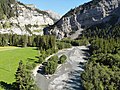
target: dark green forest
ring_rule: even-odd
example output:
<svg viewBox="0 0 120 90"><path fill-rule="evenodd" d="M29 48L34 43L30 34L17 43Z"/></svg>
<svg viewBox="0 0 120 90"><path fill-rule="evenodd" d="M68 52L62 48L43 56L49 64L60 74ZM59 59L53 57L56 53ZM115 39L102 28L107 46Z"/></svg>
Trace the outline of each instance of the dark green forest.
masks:
<svg viewBox="0 0 120 90"><path fill-rule="evenodd" d="M0 0L0 20L3 19L9 18L14 16L14 11L11 6L11 4L15 4L15 0Z"/></svg>
<svg viewBox="0 0 120 90"><path fill-rule="evenodd" d="M37 35L39 36L34 35L32 36L24 35L10 34L0 34L0 46L14 46L27 47L25 46L34 47L39 47L40 50L42 47L46 50L49 48L52 48L52 46L54 43L52 42L55 42L55 37L53 36L41 36Z"/></svg>
<svg viewBox="0 0 120 90"><path fill-rule="evenodd" d="M85 37L90 38L88 37L93 38L97 38L95 37L104 38L119 38L120 36L120 24L114 25L109 25L107 26L104 22L103 24L99 24L96 26L91 26L91 27L87 29L82 32Z"/></svg>
<svg viewBox="0 0 120 90"><path fill-rule="evenodd" d="M85 89L86 90L120 90L120 25L118 24L105 29L102 29L97 27L90 29L88 29L83 32L83 36L85 36L89 41L91 45L89 46L90 56L88 61L85 66L85 70L82 74L81 76L82 78L83 86Z"/></svg>

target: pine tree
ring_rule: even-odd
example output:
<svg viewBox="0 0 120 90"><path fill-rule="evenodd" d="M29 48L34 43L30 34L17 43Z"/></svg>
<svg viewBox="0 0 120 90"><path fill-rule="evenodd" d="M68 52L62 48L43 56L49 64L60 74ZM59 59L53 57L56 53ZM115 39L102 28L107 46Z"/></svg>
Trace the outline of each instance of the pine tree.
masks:
<svg viewBox="0 0 120 90"><path fill-rule="evenodd" d="M16 74L15 73L16 81L17 89L20 90L24 90L25 88L24 83L25 85L25 69L22 61L20 61L19 64Z"/></svg>
<svg viewBox="0 0 120 90"><path fill-rule="evenodd" d="M16 89L19 90L37 90L37 88L34 83L33 78L31 76L30 72L28 72L23 64L22 60L21 62L20 60L19 65L17 71L15 75L16 83Z"/></svg>

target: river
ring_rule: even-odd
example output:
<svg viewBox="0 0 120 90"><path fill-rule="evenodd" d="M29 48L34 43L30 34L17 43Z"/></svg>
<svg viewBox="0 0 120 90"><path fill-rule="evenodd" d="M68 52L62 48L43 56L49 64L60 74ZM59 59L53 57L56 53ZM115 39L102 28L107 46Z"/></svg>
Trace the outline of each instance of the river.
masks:
<svg viewBox="0 0 120 90"><path fill-rule="evenodd" d="M43 75L39 73L36 74L35 79L37 86L41 88L41 90L83 90L81 83L81 79L80 75L84 69L82 67L82 63L79 62L87 62L86 58L86 54L87 55L89 54L86 52L88 49L87 47L83 46L75 46L77 47L73 47L69 49L66 49L58 51L59 52L55 54L59 56L60 56L64 54L67 56L67 60L66 63L65 63L61 65L59 65L59 66L54 74L55 75L53 75L49 78L47 78Z"/></svg>

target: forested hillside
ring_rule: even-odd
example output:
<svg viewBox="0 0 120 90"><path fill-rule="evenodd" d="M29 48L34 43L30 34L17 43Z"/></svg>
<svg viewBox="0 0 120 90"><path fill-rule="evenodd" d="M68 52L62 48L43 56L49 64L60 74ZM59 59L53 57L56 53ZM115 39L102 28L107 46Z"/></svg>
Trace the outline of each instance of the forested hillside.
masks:
<svg viewBox="0 0 120 90"><path fill-rule="evenodd" d="M90 50L91 55L88 62L85 67L85 70L81 76L83 80L83 87L87 90L120 90L120 25L118 24L119 25L114 25L106 28L102 28L97 26L93 28L90 28L84 31L83 32L83 36L87 37L90 43L91 44L89 48Z"/></svg>
<svg viewBox="0 0 120 90"><path fill-rule="evenodd" d="M89 37L87 38L92 37L106 38L119 38L120 36L120 24L113 25L109 26L111 25L107 26L106 25L105 23L100 23L102 24L98 24L96 27L96 25L91 27L87 29L82 32L84 36Z"/></svg>
<svg viewBox="0 0 120 90"><path fill-rule="evenodd" d="M74 8L75 9L72 9L68 12L57 22L53 25L48 27L47 30L48 32L47 33L55 35L60 39L62 38L71 36L72 33L73 35L76 31L80 30L80 32L77 34L81 34L81 31L86 29L87 28L91 27L92 26L96 26L96 24L100 27L104 27L104 28L106 27L107 28L112 25L118 24L120 20L120 6L119 8L120 1L118 0L92 0L89 2L84 4Z"/></svg>
<svg viewBox="0 0 120 90"><path fill-rule="evenodd" d="M0 0L0 20L3 19L9 18L14 16L14 12L11 6L11 4L15 4L15 0Z"/></svg>

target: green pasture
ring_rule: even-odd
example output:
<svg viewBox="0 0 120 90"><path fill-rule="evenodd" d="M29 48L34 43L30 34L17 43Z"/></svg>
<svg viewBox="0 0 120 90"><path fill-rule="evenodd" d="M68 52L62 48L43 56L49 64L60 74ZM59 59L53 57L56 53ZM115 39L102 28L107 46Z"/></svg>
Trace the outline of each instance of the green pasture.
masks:
<svg viewBox="0 0 120 90"><path fill-rule="evenodd" d="M23 60L24 63L28 62L26 61L32 62L38 59L35 57L38 56L38 52L35 48L29 47L25 48L15 47L0 47L0 81L3 81L7 83L11 83L15 81L14 77L15 79L14 75L17 69L19 61L22 60Z"/></svg>

